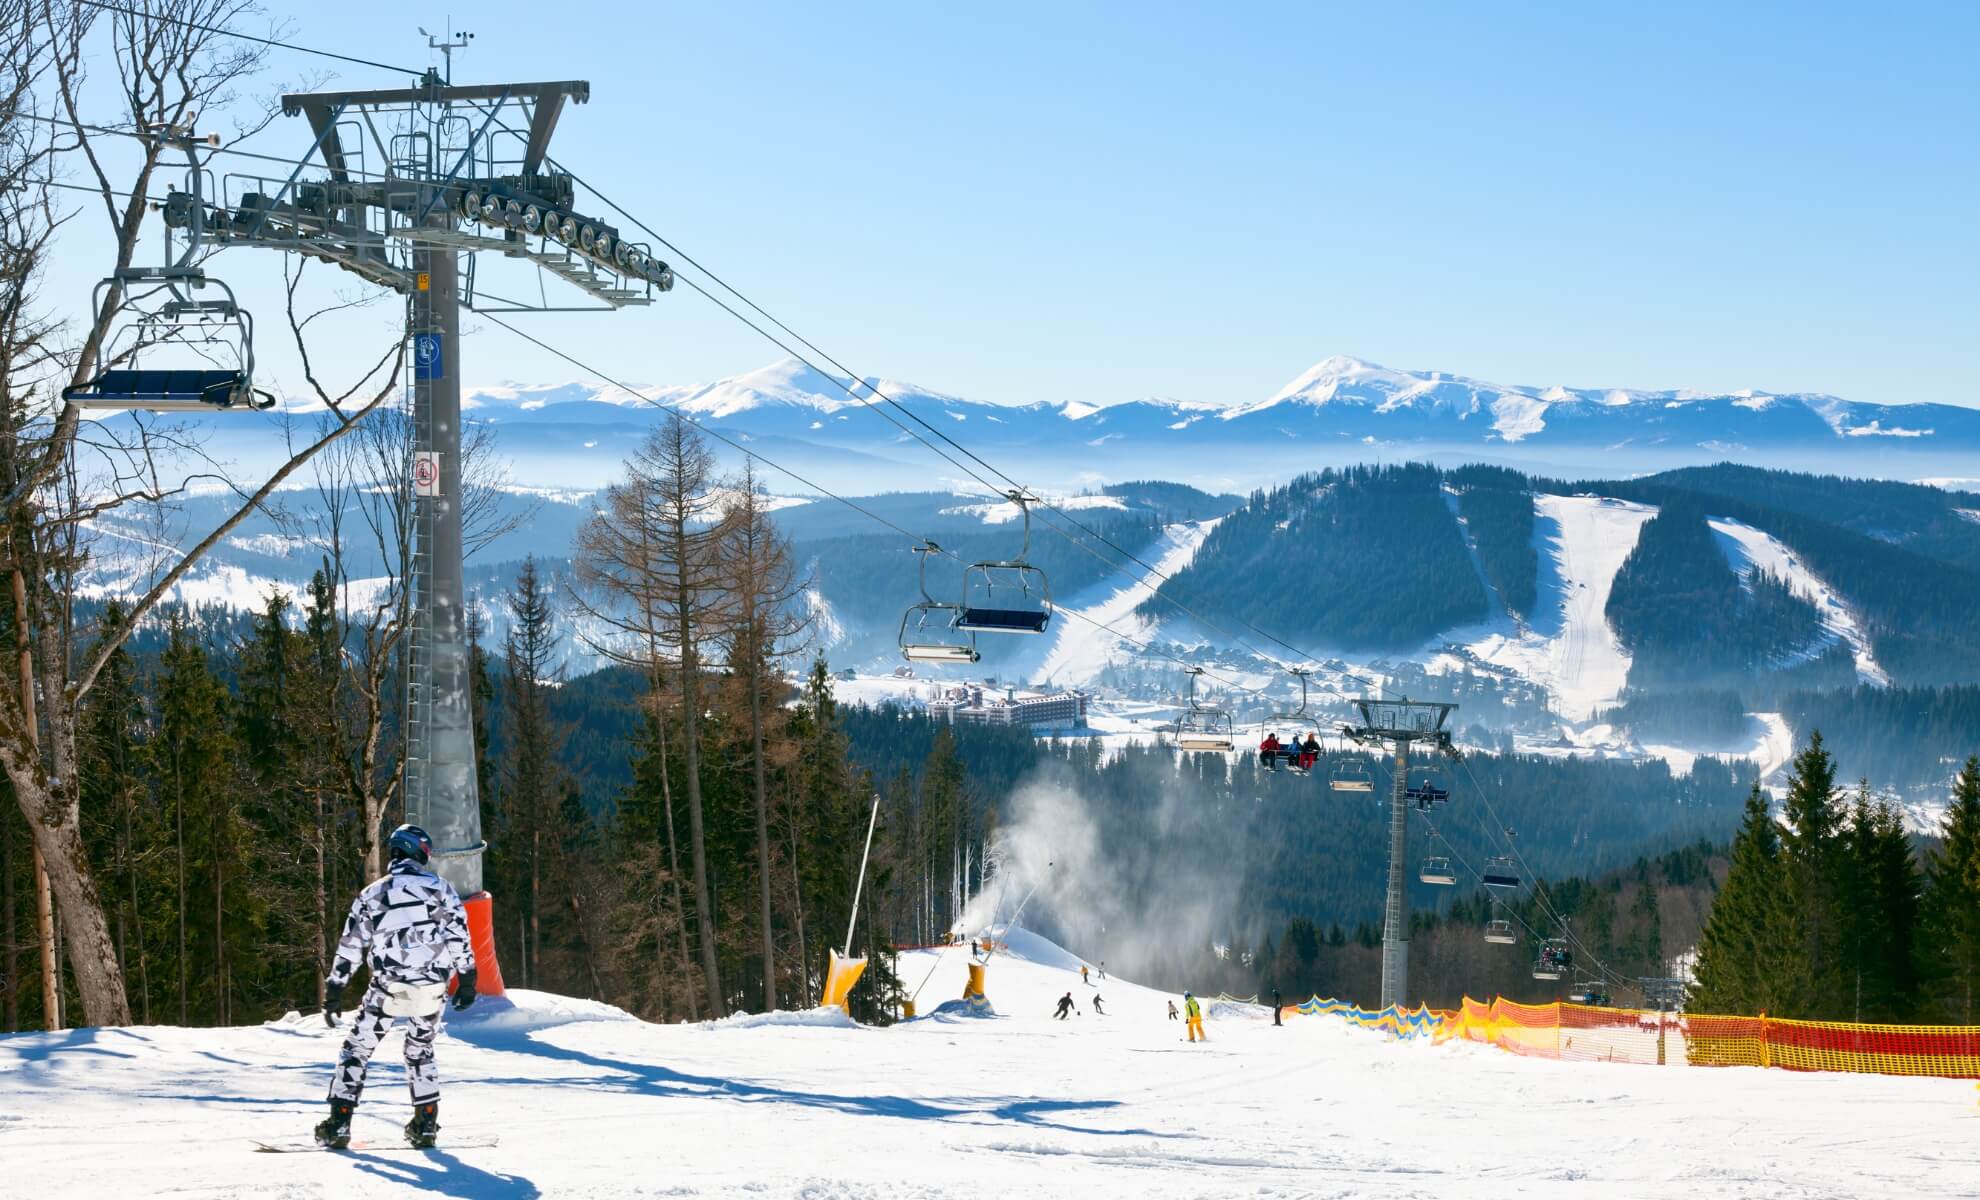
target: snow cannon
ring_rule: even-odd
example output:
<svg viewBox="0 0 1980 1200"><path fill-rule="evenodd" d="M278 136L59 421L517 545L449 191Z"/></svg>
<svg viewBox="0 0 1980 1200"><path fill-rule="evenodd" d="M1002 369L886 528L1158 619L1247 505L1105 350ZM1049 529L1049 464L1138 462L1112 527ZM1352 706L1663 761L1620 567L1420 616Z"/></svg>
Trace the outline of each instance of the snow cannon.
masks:
<svg viewBox="0 0 1980 1200"><path fill-rule="evenodd" d="M823 997L821 1003L823 1007L835 1007L845 1011L848 994L860 979L867 965L867 959L863 957L854 958L841 956L837 950L829 950L828 968Z"/></svg>
<svg viewBox="0 0 1980 1200"><path fill-rule="evenodd" d="M973 1012L986 1015L990 1008L985 987L985 976L988 964L972 962L968 966L968 980L962 997Z"/></svg>

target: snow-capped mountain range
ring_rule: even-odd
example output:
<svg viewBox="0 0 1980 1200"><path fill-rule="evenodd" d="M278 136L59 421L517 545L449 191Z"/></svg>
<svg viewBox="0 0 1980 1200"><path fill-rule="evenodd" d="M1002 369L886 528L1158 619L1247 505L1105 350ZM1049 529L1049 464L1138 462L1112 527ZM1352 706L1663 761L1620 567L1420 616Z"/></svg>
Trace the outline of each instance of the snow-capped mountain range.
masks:
<svg viewBox="0 0 1980 1200"><path fill-rule="evenodd" d="M1217 490L1240 489L1323 465L1408 458L1442 463L1493 461L1544 473L1635 472L1730 459L1761 465L1903 478L1968 473L1980 446L1980 410L1941 404L1877 404L1809 393L1659 391L1499 384L1439 371L1402 371L1337 355L1315 364L1268 398L1219 404L1162 399L1063 398L1016 405L987 403L896 380L871 378L846 386L794 359L710 383L642 388L637 396L612 386L568 382L474 387L468 399L473 419L494 425L519 485L589 488L614 473L641 436L671 407L689 414L713 430L831 489L917 489L963 481L966 473L920 440L941 444L916 418L1034 486L1062 488L1156 476ZM223 457L254 459L260 437L246 422L213 430ZM785 479L772 481L782 491L810 491Z"/></svg>

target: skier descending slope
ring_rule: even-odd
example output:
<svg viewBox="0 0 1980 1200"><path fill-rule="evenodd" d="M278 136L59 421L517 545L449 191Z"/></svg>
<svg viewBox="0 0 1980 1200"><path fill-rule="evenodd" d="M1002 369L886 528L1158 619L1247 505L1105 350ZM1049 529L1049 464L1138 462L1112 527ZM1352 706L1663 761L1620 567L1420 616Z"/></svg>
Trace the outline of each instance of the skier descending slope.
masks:
<svg viewBox="0 0 1980 1200"><path fill-rule="evenodd" d="M405 1052L414 1117L404 1128L409 1143L418 1148L432 1147L437 1136L438 1077L433 1054L450 975L458 977L452 1004L459 1011L475 1000L476 966L462 902L451 885L426 869L432 839L418 826L402 825L389 836L390 864L387 875L366 887L353 902L326 985L325 1024L335 1027L343 991L360 965L369 962L370 982L340 1054L329 1092L330 1116L314 1128L318 1143L338 1150L350 1145L352 1116L364 1086L369 1060L387 1030L399 1016L409 1018Z"/></svg>

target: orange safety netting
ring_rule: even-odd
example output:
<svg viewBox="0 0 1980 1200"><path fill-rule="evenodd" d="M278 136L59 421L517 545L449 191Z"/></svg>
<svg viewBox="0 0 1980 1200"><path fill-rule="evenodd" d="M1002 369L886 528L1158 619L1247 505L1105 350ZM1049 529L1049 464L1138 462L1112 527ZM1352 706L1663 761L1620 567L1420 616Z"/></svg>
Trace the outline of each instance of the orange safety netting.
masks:
<svg viewBox="0 0 1980 1200"><path fill-rule="evenodd" d="M1531 1006L1497 998L1489 1004L1466 998L1458 1011L1440 1025L1435 1036L1439 1043L1457 1038L1488 1043L1522 1055L1569 1060L1657 1064L1665 1060L1670 1018L1653 1012L1553 1003Z"/></svg>
<svg viewBox="0 0 1980 1200"><path fill-rule="evenodd" d="M1458 1038L1496 1045L1516 1054L1565 1060L1753 1067L1980 1079L1980 1028L1778 1020L1773 1018L1700 1014L1663 1014L1641 1010L1600 1008L1563 1003L1526 1005L1500 999L1487 1003L1466 999L1459 1010L1438 1024L1434 1036L1439 1043Z"/></svg>

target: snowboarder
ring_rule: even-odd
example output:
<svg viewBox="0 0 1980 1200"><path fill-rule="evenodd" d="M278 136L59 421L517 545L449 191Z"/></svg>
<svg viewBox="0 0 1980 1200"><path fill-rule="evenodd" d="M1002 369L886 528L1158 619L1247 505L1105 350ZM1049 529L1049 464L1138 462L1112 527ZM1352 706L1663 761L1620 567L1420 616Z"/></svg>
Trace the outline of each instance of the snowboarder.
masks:
<svg viewBox="0 0 1980 1200"><path fill-rule="evenodd" d="M1092 1000L1097 1015L1105 1015L1101 996L1096 992Z"/></svg>
<svg viewBox="0 0 1980 1200"><path fill-rule="evenodd" d="M1203 1030L1201 1006L1192 993L1185 991L1184 996L1184 1005L1186 1016L1187 1041L1193 1042L1208 1040Z"/></svg>
<svg viewBox="0 0 1980 1200"><path fill-rule="evenodd" d="M1063 1020L1076 1010L1070 990L1059 1001L1055 1015L1055 1019Z"/></svg>
<svg viewBox="0 0 1980 1200"><path fill-rule="evenodd" d="M1173 1000L1168 1001L1168 1011L1167 1015L1169 1020L1177 1020L1179 1015L1177 1008Z"/></svg>
<svg viewBox="0 0 1980 1200"><path fill-rule="evenodd" d="M432 849L431 837L418 826L401 825L388 837L390 864L386 875L363 889L351 906L326 986L323 1020L334 1029L340 1016L343 992L360 965L370 966L370 982L341 1051L329 1090L330 1116L315 1127L315 1138L322 1146L343 1150L350 1142L352 1117L364 1086L368 1063L380 1040L398 1017L406 1017L405 1056L414 1115L404 1128L409 1143L418 1148L432 1147L438 1134L437 1106L439 1090L434 1051L450 975L456 980L452 1006L462 1011L475 1001L476 966L463 905L453 887L426 868Z"/></svg>
<svg viewBox="0 0 1980 1200"><path fill-rule="evenodd" d="M1273 1020L1274 1027L1282 1027L1282 1013L1281 992L1275 987L1272 992Z"/></svg>

